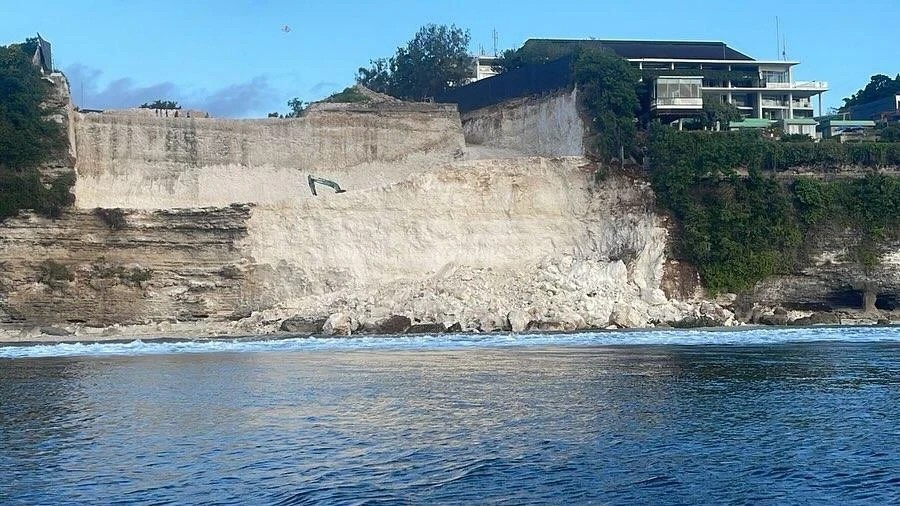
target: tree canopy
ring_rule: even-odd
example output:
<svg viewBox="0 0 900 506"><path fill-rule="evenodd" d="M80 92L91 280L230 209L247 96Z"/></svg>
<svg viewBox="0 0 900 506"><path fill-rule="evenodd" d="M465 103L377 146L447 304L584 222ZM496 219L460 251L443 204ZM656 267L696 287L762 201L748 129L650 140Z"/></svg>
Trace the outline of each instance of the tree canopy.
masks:
<svg viewBox="0 0 900 506"><path fill-rule="evenodd" d="M900 93L900 73L893 79L886 75L882 74L878 74L871 77L869 82L864 88L859 90L850 97L843 99L844 103L844 108L877 100Z"/></svg>
<svg viewBox="0 0 900 506"><path fill-rule="evenodd" d="M166 100L155 100L154 102L141 104L139 107L141 108L160 109L168 109L172 110L177 109L181 109L181 107L176 101Z"/></svg>
<svg viewBox="0 0 900 506"><path fill-rule="evenodd" d="M598 134L597 145L600 155L609 158L617 156L621 146L627 155L634 146L637 127L635 117L640 105L637 95L640 75L627 61L610 52L592 48L586 48L578 51L574 64L574 78L578 86L581 102L592 116L593 130Z"/></svg>
<svg viewBox="0 0 900 506"><path fill-rule="evenodd" d="M32 64L28 49L25 45L14 44L0 48L0 170L14 170L19 171L38 166L64 140L60 124L44 119L44 111L41 104L46 98L52 85L42 79L37 68Z"/></svg>
<svg viewBox="0 0 900 506"><path fill-rule="evenodd" d="M451 87L463 85L473 74L473 62L468 50L470 39L469 32L455 26L429 24L422 27L406 45L398 48L393 57L372 60L369 67L365 67L358 70L357 82L372 90L388 94L405 100L422 100L439 95Z"/></svg>
<svg viewBox="0 0 900 506"><path fill-rule="evenodd" d="M52 182L50 189L46 187L36 168L65 146L65 136L61 125L44 117L48 112L41 105L48 99L52 85L42 79L39 70L31 62L31 55L34 51L33 42L6 46L0 46L0 219L15 215L22 209L33 209L47 215L56 215L61 207L71 202L69 188L73 180L69 175Z"/></svg>

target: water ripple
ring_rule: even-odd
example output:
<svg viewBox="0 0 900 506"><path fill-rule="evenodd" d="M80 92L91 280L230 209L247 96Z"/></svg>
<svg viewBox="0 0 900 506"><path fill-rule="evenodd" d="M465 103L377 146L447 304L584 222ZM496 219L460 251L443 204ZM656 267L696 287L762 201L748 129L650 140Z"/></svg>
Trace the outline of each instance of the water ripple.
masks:
<svg viewBox="0 0 900 506"><path fill-rule="evenodd" d="M415 336L337 340L236 341L201 343L132 343L3 348L8 359L0 362L0 503L244 504L521 503L899 503L900 491L900 340L894 327L716 332L627 332L522 336Z"/></svg>

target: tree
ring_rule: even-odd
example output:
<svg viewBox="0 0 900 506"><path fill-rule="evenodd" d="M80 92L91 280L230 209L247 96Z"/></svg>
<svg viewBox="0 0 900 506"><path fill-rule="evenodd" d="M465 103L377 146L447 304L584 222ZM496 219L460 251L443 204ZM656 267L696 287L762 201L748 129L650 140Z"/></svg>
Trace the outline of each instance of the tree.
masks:
<svg viewBox="0 0 900 506"><path fill-rule="evenodd" d="M879 140L886 142L900 142L900 125L896 124L891 125L887 125L882 128L878 131Z"/></svg>
<svg viewBox="0 0 900 506"><path fill-rule="evenodd" d="M741 120L742 116L739 110L732 104L724 102L720 100L704 100L703 108L701 113L700 120L703 127L712 130L719 130L717 129L727 130L729 122Z"/></svg>
<svg viewBox="0 0 900 506"><path fill-rule="evenodd" d="M155 100L154 102L141 104L138 108L161 109L165 109L174 110L181 109L181 107L176 101L164 100Z"/></svg>
<svg viewBox="0 0 900 506"><path fill-rule="evenodd" d="M473 61L467 52L470 40L469 31L454 26L428 24L422 27L404 47L399 47L393 57L372 60L369 67L358 69L357 82L373 90L408 100L422 100L436 96L455 86L464 85L473 73Z"/></svg>
<svg viewBox="0 0 900 506"><path fill-rule="evenodd" d="M57 123L46 119L42 103L48 98L52 85L42 79L38 70L32 63L28 48L24 45L15 44L4 47L0 46L0 170L21 170L36 167L65 142L61 126Z"/></svg>
<svg viewBox="0 0 900 506"><path fill-rule="evenodd" d="M290 107L291 111L284 115L285 118L298 118L303 116L309 103L304 102L297 97L295 97L287 102L288 106Z"/></svg>
<svg viewBox="0 0 900 506"><path fill-rule="evenodd" d="M49 216L58 215L60 209L71 202L72 197L68 190L74 180L71 175L62 176L51 182L42 177L37 168L66 147L65 132L60 124L47 118L48 114L58 112L48 110L42 105L48 101L53 85L42 79L40 72L30 61L35 47L26 43L0 47L0 219L15 215L22 209L32 209Z"/></svg>
<svg viewBox="0 0 900 506"><path fill-rule="evenodd" d="M882 74L871 76L870 81L863 89L859 90L849 98L844 98L844 109L854 105L862 104L890 96L900 93L900 73L893 79L886 75Z"/></svg>
<svg viewBox="0 0 900 506"><path fill-rule="evenodd" d="M591 48L585 48L578 51L574 64L574 76L582 103L592 116L592 126L598 136L597 147L601 156L611 158L617 155L621 146L627 155L634 146L636 130L635 114L639 111L640 104L637 95L637 88L640 77L638 71L622 58L608 51Z"/></svg>

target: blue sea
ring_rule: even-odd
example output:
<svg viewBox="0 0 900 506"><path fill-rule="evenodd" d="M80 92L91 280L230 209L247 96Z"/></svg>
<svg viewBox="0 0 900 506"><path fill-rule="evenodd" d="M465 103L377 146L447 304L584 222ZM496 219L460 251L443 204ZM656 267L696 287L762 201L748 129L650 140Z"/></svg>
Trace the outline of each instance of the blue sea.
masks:
<svg viewBox="0 0 900 506"><path fill-rule="evenodd" d="M335 504L418 503L792 504L900 504L900 327L858 327L709 331L612 332L540 335L454 335L332 339L239 340L0 346L0 503L7 504Z"/></svg>

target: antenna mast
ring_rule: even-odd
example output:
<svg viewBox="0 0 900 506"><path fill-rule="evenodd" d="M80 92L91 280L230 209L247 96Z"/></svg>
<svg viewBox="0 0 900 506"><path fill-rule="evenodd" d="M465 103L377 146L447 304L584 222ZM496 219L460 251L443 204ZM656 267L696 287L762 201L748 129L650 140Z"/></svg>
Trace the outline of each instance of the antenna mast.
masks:
<svg viewBox="0 0 900 506"><path fill-rule="evenodd" d="M778 58L781 51L780 52L781 46L780 42L781 40L780 31L779 20L778 16L776 16L776 58Z"/></svg>
<svg viewBox="0 0 900 506"><path fill-rule="evenodd" d="M493 55L494 57L498 56L498 33L496 29L492 29L493 49Z"/></svg>

